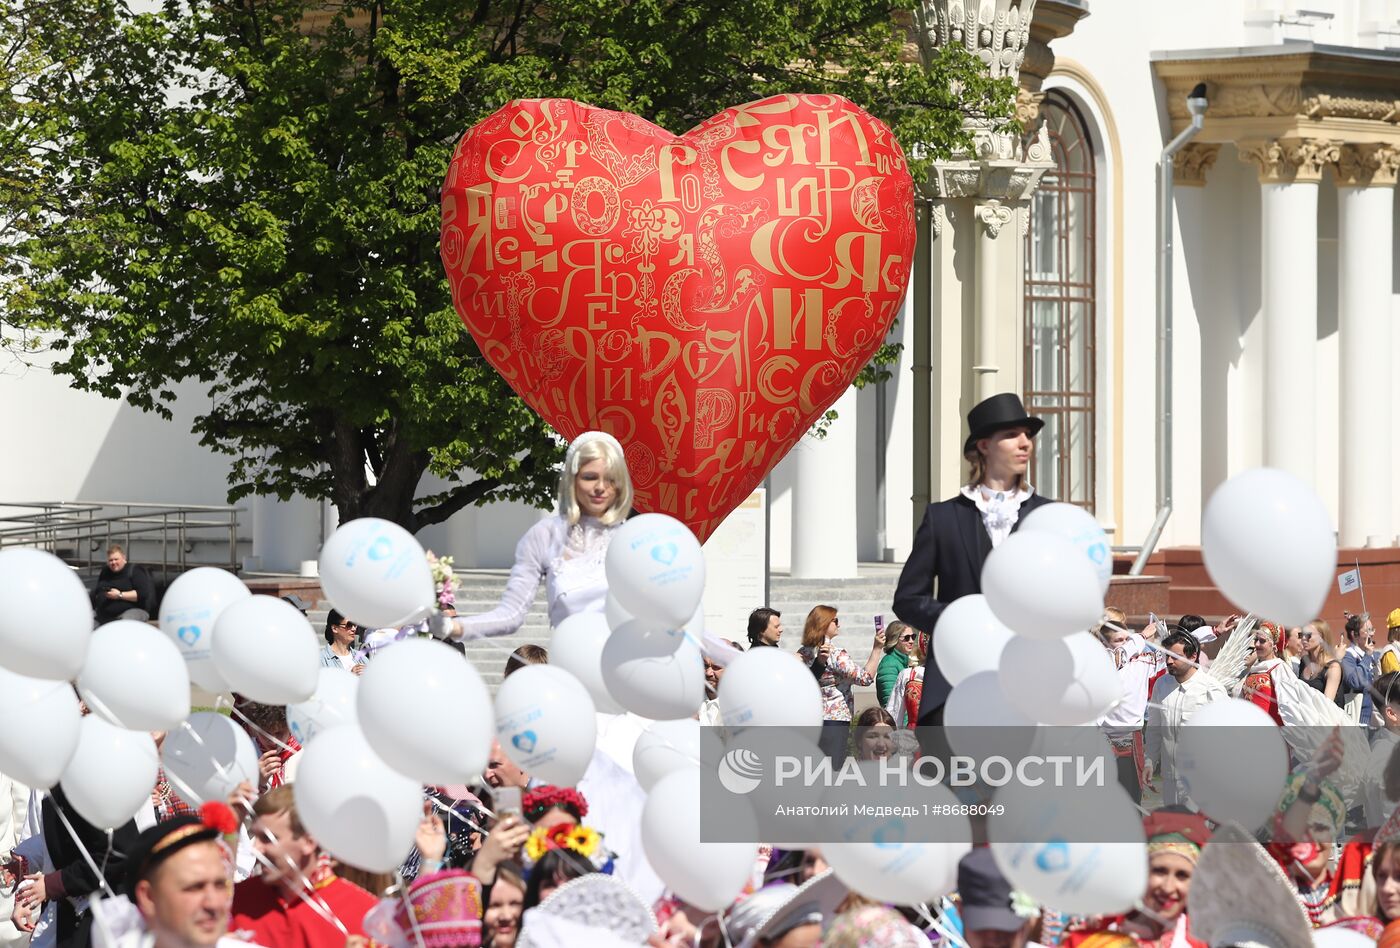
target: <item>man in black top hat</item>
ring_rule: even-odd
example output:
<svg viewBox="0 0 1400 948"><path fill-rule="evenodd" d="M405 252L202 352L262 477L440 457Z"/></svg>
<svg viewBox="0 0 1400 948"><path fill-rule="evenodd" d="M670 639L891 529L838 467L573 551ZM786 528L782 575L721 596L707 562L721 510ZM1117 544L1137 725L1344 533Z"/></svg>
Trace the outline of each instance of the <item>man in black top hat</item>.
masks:
<svg viewBox="0 0 1400 948"><path fill-rule="evenodd" d="M1004 392L974 405L968 416L969 433L963 452L971 467L967 484L956 497L929 505L899 579L893 605L897 617L909 625L936 637L938 620L948 604L963 596L981 593L981 570L989 553L1016 528L1028 512L1051 501L1035 494L1025 479L1033 440L1045 422L1027 414L1018 395ZM952 688L938 668L932 647L928 648L919 718L920 726L941 725L943 706Z"/></svg>

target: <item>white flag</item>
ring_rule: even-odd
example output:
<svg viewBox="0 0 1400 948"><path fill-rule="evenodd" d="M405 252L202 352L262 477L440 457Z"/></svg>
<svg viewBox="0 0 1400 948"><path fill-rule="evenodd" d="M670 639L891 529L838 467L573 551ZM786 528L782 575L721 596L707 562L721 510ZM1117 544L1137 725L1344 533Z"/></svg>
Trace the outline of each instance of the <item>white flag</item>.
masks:
<svg viewBox="0 0 1400 948"><path fill-rule="evenodd" d="M1354 591L1360 588L1361 582L1358 568L1338 575L1338 581L1339 593L1344 594Z"/></svg>

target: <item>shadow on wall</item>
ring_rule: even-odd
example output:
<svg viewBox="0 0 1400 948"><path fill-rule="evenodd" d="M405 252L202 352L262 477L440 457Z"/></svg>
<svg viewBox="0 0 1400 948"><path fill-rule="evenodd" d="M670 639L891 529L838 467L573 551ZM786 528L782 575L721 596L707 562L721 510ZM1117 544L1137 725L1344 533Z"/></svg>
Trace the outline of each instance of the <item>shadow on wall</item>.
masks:
<svg viewBox="0 0 1400 948"><path fill-rule="evenodd" d="M199 391L189 387L177 392L184 401L177 402L174 420L168 421L123 402L107 428L75 498L70 499L221 505L227 503L229 460L201 446L192 431L193 413L182 408L201 398Z"/></svg>

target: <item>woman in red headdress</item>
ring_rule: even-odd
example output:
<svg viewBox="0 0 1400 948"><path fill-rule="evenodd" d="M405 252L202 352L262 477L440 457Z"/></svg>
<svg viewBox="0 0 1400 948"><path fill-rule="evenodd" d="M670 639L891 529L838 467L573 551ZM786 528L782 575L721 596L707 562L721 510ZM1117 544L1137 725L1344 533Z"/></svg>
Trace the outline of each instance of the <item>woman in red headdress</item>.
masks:
<svg viewBox="0 0 1400 948"><path fill-rule="evenodd" d="M1284 631L1274 623L1262 622L1253 631L1254 662L1245 678L1241 695L1268 713L1278 726L1283 726L1283 721L1279 709L1276 676L1292 674L1289 665L1278 656L1284 645Z"/></svg>
<svg viewBox="0 0 1400 948"><path fill-rule="evenodd" d="M1190 936L1187 914L1187 897L1200 853L1210 836L1205 820L1199 814L1169 810L1155 810L1144 819L1149 865L1149 881L1139 907L1125 915L1105 917L1067 931L1063 943L1071 948L1089 948L1087 942L1105 933L1123 934L1145 948L1206 948L1205 943Z"/></svg>

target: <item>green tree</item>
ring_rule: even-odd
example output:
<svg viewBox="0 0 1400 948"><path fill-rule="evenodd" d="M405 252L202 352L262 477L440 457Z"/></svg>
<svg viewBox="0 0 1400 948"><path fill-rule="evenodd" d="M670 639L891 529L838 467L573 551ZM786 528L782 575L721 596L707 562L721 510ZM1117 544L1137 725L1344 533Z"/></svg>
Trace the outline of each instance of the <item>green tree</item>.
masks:
<svg viewBox="0 0 1400 948"><path fill-rule="evenodd" d="M233 456L230 500L256 493L331 498L343 518L380 515L416 531L469 505L504 499L545 502L561 450L549 430L486 364L453 311L438 254L439 188L453 146L467 128L514 97L567 97L634 112L677 132L726 107L781 91L840 92L889 122L903 142L922 142L924 162L965 144L960 126L967 111L1008 116L1012 88L988 80L974 58L955 51L924 68L906 40L912 0L712 0L387 0L375 3L302 0L172 0L153 12L134 12L118 0L48 0L49 21L39 37L65 68L39 70L26 97L44 108L47 147L31 153L42 179L64 183L42 202L12 202L14 250L0 281L9 338L42 336L74 384L170 417L176 383L197 379L210 393L210 406L194 423L204 445ZM447 491L414 499L426 472L447 478ZM81 17L52 16L53 7L81 8Z"/></svg>

